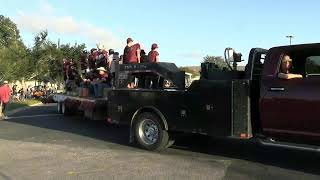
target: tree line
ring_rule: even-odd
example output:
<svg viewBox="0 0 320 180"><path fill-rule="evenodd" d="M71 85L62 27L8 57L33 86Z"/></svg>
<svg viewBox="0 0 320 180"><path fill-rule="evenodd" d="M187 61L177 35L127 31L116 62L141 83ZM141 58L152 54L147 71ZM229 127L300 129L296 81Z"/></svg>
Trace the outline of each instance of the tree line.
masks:
<svg viewBox="0 0 320 180"><path fill-rule="evenodd" d="M68 58L73 59L79 65L80 56L81 52L86 48L86 44L61 44L48 40L48 31L41 31L34 36L32 47L27 47L23 42L20 35L20 32L16 24L7 17L0 15L0 81L6 80L13 81L26 81L30 80L42 82L62 82L63 78L62 68L63 66L62 58Z"/></svg>
<svg viewBox="0 0 320 180"><path fill-rule="evenodd" d="M56 43L48 39L48 31L41 31L34 36L32 47L27 47L23 42L20 35L20 32L16 24L7 17L0 15L0 82L4 80L15 81L30 81L28 80L43 82L63 82L63 75L62 71L63 63L62 59L65 58L73 59L76 64L81 64L79 63L81 53L86 47L85 43L72 45L70 44L64 44ZM219 67L223 68L227 66L221 56L208 56L203 58L203 62L215 62ZM187 72L189 72L195 75L199 75L199 73L187 67L182 67L181 69Z"/></svg>

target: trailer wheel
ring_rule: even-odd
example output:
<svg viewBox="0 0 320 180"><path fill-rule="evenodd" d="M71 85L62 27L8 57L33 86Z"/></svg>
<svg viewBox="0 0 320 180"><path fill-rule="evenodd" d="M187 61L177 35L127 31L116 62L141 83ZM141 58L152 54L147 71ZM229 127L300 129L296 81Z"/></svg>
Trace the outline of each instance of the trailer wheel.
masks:
<svg viewBox="0 0 320 180"><path fill-rule="evenodd" d="M160 121L158 117L151 113L142 113L138 118L134 126L135 136L135 138L139 145L143 148L152 151L160 151L164 150L167 146L169 141L169 135L168 133L163 127L160 123Z"/></svg>
<svg viewBox="0 0 320 180"><path fill-rule="evenodd" d="M62 114L62 103L58 102L57 105L57 112L60 114Z"/></svg>
<svg viewBox="0 0 320 180"><path fill-rule="evenodd" d="M71 115L71 110L67 107L65 103L63 102L61 106L61 112L64 116L68 116Z"/></svg>

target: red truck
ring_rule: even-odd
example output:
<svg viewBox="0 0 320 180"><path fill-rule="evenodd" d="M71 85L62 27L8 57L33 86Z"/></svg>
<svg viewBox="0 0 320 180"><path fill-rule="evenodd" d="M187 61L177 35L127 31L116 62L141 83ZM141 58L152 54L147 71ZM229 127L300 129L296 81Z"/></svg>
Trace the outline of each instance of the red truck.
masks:
<svg viewBox="0 0 320 180"><path fill-rule="evenodd" d="M109 90L105 98L97 100L91 99L94 104L99 104L98 110L93 110L95 105L91 109L89 115L100 114L100 118L115 124L130 126L130 141L135 141L143 148L150 150L159 151L165 149L174 142L174 133L199 133L214 137L249 139L255 138L264 145L278 146L315 151L319 151L320 139L320 118L317 113L320 108L320 44L306 44L299 45L276 47L269 49L253 48L250 52L248 62L245 71L237 71L236 66L236 61L240 60L238 54L234 53L234 66L227 69L218 69L214 63L201 63L201 79L193 82L187 89L184 84L184 72L180 72L173 63L139 64L124 64L117 67L115 88ZM58 107L63 107L63 112L78 110L87 111L83 106L88 99L62 96L64 100L59 100ZM284 55L289 55L292 59L291 73L301 74L303 78L297 78L288 80L279 78L281 62ZM137 82L138 88L134 89L126 88L130 76L139 77ZM159 77L154 82L156 89L146 85L145 81L140 80L141 76L145 79ZM171 82L169 87L163 82Z"/></svg>

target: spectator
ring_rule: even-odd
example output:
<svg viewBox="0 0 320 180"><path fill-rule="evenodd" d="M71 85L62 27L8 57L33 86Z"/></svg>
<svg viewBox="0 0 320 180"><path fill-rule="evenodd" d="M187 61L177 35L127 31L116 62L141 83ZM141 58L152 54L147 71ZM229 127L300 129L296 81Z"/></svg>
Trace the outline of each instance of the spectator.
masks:
<svg viewBox="0 0 320 180"><path fill-rule="evenodd" d="M25 93L24 94L24 90L22 87L18 92L18 97L19 101L24 101Z"/></svg>
<svg viewBox="0 0 320 180"><path fill-rule="evenodd" d="M111 78L108 71L103 67L99 67L97 70L99 71L99 75L97 79L94 82L94 93L97 98L103 97L103 92L104 88L110 88L111 86Z"/></svg>
<svg viewBox="0 0 320 180"><path fill-rule="evenodd" d="M124 64L133 63L140 63L140 44L136 43L137 44L134 44L132 38L128 38L127 41L127 45L124 50L124 62L123 62Z"/></svg>
<svg viewBox="0 0 320 180"><path fill-rule="evenodd" d="M159 54L157 50L158 50L158 46L155 42L153 45L152 43L151 50L148 54L148 62L152 63L159 62Z"/></svg>
<svg viewBox="0 0 320 180"><path fill-rule="evenodd" d="M8 84L8 81L4 81L2 86L0 88L0 102L1 106L0 106L2 114L0 114L0 118L4 117L4 119L5 119L9 118L5 115L6 106L8 105L10 98L11 94L10 92L10 88Z"/></svg>

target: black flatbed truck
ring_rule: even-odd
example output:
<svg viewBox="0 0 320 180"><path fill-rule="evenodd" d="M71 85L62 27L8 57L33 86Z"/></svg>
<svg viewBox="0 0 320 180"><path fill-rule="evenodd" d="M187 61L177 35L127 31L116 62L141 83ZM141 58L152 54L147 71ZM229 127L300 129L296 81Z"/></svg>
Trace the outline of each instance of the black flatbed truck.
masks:
<svg viewBox="0 0 320 180"><path fill-rule="evenodd" d="M248 80L237 81L227 80L219 80L215 81L203 79L192 83L190 87L185 88L185 76L184 72L180 71L174 63L160 63L154 64L142 63L140 64L125 64L117 66L116 81L115 87L109 91L105 97L100 99L79 97L67 95L55 95L54 99L58 104L58 111L66 115L70 115L76 111L82 111L85 117L89 119L104 120L112 124L130 126L130 142L136 141L144 148L150 150L159 151L171 145L174 141L170 136L171 132L188 133L198 133L212 136L244 138L248 138L252 137L250 118L246 117L244 121L238 117L243 117L242 111L248 112L249 111L248 100ZM144 88L145 82L139 84L137 88L133 89L126 88L128 82L129 76L140 77L147 77L144 79L152 79L156 86ZM234 107L237 102L246 105L236 108L241 108L242 112ZM171 87L165 87L165 82L170 82ZM238 98L235 102L233 97L244 97ZM245 116L251 116L247 112Z"/></svg>

